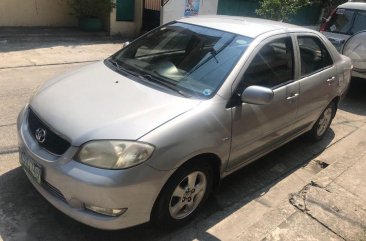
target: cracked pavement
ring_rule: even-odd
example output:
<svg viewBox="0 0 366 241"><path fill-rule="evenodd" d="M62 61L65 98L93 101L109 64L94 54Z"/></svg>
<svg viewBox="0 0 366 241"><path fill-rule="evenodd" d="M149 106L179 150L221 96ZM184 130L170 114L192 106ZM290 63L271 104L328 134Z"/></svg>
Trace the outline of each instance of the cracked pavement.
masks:
<svg viewBox="0 0 366 241"><path fill-rule="evenodd" d="M79 223L67 217L42 198L28 181L19 165L17 152L16 119L18 113L41 83L54 76L108 56L121 47L118 43L68 43L64 45L60 41L43 46L39 46L35 43L18 47L19 51L10 51L11 45L3 53L0 46L0 139L0 240L8 241L19 240L89 240L253 240L366 240L366 174L366 94L366 80L353 80L348 94L341 106L326 137L321 142L311 143L304 138L300 137L223 180L220 187L209 199L201 214L191 224L172 231L154 228L147 224L121 231L105 231L92 228Z"/></svg>

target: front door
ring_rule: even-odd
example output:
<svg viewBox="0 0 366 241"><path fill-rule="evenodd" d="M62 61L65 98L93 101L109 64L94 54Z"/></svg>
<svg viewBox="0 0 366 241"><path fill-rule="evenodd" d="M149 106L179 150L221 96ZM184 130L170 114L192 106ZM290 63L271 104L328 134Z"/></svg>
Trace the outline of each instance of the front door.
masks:
<svg viewBox="0 0 366 241"><path fill-rule="evenodd" d="M232 142L231 153L227 169L229 171L259 157L287 139L292 133L292 127L296 118L297 114L299 91L299 83L294 81L295 65L294 50L292 38L288 35L279 35L268 39L257 47L253 53L253 57L248 67L245 71L238 86L234 92L234 97L241 93L247 86L256 85L271 88L274 93L274 99L270 104L264 105L259 105L244 103L240 103L232 108Z"/></svg>

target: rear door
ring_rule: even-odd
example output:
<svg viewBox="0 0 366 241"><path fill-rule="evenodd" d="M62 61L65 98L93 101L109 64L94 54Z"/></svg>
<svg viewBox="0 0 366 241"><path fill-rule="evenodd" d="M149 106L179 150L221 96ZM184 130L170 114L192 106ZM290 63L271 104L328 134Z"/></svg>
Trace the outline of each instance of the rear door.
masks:
<svg viewBox="0 0 366 241"><path fill-rule="evenodd" d="M332 99L337 91L338 79L337 71L332 58L323 41L315 34L296 34L296 42L300 65L300 80L299 78L300 88L298 116L299 119L296 123L297 126L306 128L316 120Z"/></svg>
<svg viewBox="0 0 366 241"><path fill-rule="evenodd" d="M293 42L290 35L285 34L275 36L267 39L256 48L248 61L249 63L243 70L244 72L237 87L235 88L230 106L232 115L232 146L228 169L234 169L254 159L277 146L289 136L296 118L299 92L299 83L294 81L295 65ZM253 85L267 87L272 89L274 93L274 99L270 104L264 105L259 105L244 103L240 102L240 95L247 87Z"/></svg>

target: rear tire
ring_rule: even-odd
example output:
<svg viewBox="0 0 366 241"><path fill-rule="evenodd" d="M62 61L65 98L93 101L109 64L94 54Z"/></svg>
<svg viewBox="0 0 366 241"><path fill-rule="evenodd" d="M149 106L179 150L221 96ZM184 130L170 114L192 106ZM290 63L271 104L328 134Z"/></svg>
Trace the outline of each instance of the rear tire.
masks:
<svg viewBox="0 0 366 241"><path fill-rule="evenodd" d="M337 107L334 101L328 105L319 118L314 125L312 129L308 132L308 136L311 140L318 141L322 139L325 135L330 126L333 119L335 115Z"/></svg>
<svg viewBox="0 0 366 241"><path fill-rule="evenodd" d="M176 171L163 188L158 198L153 210L152 217L153 224L161 228L173 228L184 225L195 217L207 199L212 190L213 184L213 171L211 166L205 161L197 159L193 162L183 166Z"/></svg>

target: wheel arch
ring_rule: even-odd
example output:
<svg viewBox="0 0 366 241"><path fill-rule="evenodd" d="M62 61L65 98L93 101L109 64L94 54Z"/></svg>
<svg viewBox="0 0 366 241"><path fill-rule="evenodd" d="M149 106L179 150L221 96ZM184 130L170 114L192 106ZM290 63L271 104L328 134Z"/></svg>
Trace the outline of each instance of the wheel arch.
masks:
<svg viewBox="0 0 366 241"><path fill-rule="evenodd" d="M212 168L213 172L213 176L214 180L213 181L214 187L217 187L219 185L221 177L222 163L221 159L215 154L211 153L204 153L195 156L192 158L191 158L181 165L181 166L185 165L189 165L194 162L198 160L207 162Z"/></svg>
<svg viewBox="0 0 366 241"><path fill-rule="evenodd" d="M341 99L340 96L336 96L336 97L332 99L331 104L332 102L335 103L335 107L336 107L332 117L334 118L338 109L339 105Z"/></svg>
<svg viewBox="0 0 366 241"><path fill-rule="evenodd" d="M338 107L339 103L341 99L339 96L335 96L331 101L329 101L328 105L322 109L320 113L317 117L317 119L315 119L311 126L312 128L315 125L318 119L322 114L327 107L332 103L334 103L336 108L335 109L335 110L332 117L333 118L335 117Z"/></svg>
<svg viewBox="0 0 366 241"><path fill-rule="evenodd" d="M167 180L159 192L159 193L154 203L150 216L150 220L152 220L154 213L155 212L157 208L156 207L158 204L159 198L161 194L178 170L182 170L181 169L198 161L201 162L205 162L210 166L211 166L213 173L213 187L214 189L218 187L220 183L221 177L222 160L215 154L213 153L203 153L195 156L189 159L183 163L177 168L175 170Z"/></svg>

